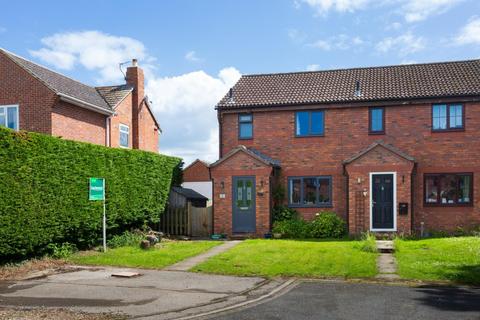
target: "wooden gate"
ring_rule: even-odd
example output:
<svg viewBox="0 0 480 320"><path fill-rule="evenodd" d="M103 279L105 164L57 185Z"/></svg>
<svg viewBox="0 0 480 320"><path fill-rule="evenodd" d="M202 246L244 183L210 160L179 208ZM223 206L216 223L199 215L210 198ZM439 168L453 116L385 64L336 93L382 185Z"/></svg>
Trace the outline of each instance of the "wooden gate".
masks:
<svg viewBox="0 0 480 320"><path fill-rule="evenodd" d="M198 208L192 206L190 202L188 202L186 207L180 208L176 208L168 207L160 219L160 231L170 235L179 235L197 237L207 237L211 235L213 227L212 207Z"/></svg>

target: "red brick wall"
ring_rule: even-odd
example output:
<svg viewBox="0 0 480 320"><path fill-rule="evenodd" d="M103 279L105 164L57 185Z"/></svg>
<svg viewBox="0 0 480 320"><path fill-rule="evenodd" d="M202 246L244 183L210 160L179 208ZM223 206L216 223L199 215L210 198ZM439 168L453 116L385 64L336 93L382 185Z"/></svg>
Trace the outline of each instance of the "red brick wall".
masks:
<svg viewBox="0 0 480 320"><path fill-rule="evenodd" d="M143 103L138 119L139 126L138 129L139 136L138 143L138 147L139 149L158 153L159 150L158 145L159 135L159 131L157 127L154 119L147 106Z"/></svg>
<svg viewBox="0 0 480 320"><path fill-rule="evenodd" d="M196 161L193 163L183 171L183 182L187 182L210 181L210 172L209 168L202 162L200 161Z"/></svg>
<svg viewBox="0 0 480 320"><path fill-rule="evenodd" d="M130 130L129 141L129 147L132 148L132 138L133 134L132 129L132 92L115 108L115 115L111 117L110 128L110 147L120 147L120 133L119 128L120 124L128 125Z"/></svg>
<svg viewBox="0 0 480 320"><path fill-rule="evenodd" d="M281 173L284 178L284 186L287 186L286 180L288 176L305 175L331 175L333 179L333 210L346 219L347 214L346 197L346 178L343 174L343 161L368 146L375 141L381 139L414 157L417 163L414 179L414 225L417 230L423 220L426 229L439 229L452 230L459 226L469 226L480 223L480 196L474 195L475 206L471 207L455 207L443 208L423 206L423 174L437 172L474 172L474 190L480 190L480 159L478 152L480 141L480 103L466 103L466 130L462 132L451 132L435 133L431 132L431 104L387 106L385 110L386 135L368 135L368 107L348 107L329 109L325 111L325 137L296 138L294 134L294 111L253 112L254 138L250 140L238 140L238 114L223 113L221 122L222 138L221 148L223 155L240 144L253 147L270 156L281 161ZM298 209L302 214L308 218L319 209Z"/></svg>
<svg viewBox="0 0 480 320"><path fill-rule="evenodd" d="M255 235L261 237L270 230L270 177L272 168L242 152L238 152L233 156L215 167L211 168L211 173L214 185L213 189L214 209L214 233L221 233L232 234L232 177L237 176L255 176L256 190L256 230ZM219 194L225 194L225 198L221 198ZM225 187L222 190L222 181Z"/></svg>
<svg viewBox="0 0 480 320"><path fill-rule="evenodd" d="M60 101L53 107L51 115L52 129L51 134L66 139L92 143L94 144L105 145L106 141L106 116L96 112Z"/></svg>
<svg viewBox="0 0 480 320"><path fill-rule="evenodd" d="M50 111L56 100L56 95L43 84L0 52L0 105L6 105L15 104L19 105L19 119L20 129L24 130L50 134L52 129Z"/></svg>
<svg viewBox="0 0 480 320"><path fill-rule="evenodd" d="M141 68L132 66L127 68L126 77L126 82L134 87L132 94L132 128L131 126L133 148L138 148L139 142L138 138L139 136L139 110L141 103L144 98L144 74Z"/></svg>

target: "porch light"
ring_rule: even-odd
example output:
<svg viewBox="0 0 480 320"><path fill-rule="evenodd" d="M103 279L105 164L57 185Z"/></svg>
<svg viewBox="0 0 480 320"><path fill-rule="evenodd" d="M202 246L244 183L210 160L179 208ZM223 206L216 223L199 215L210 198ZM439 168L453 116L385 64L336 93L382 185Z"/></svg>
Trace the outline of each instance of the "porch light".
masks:
<svg viewBox="0 0 480 320"><path fill-rule="evenodd" d="M223 191L225 187L224 181L221 181L220 183L220 187Z"/></svg>

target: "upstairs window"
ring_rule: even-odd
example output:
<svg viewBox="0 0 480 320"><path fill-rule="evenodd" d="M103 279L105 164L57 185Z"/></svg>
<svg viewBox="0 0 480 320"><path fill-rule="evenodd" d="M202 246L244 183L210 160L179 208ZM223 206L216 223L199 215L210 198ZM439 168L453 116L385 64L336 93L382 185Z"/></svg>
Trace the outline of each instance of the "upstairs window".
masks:
<svg viewBox="0 0 480 320"><path fill-rule="evenodd" d="M385 131L384 124L385 126L385 115L384 108L382 107L375 107L369 109L369 133L372 134L383 134Z"/></svg>
<svg viewBox="0 0 480 320"><path fill-rule="evenodd" d="M297 137L314 136L324 136L324 111L300 111L295 114L296 119L295 120L295 133Z"/></svg>
<svg viewBox="0 0 480 320"><path fill-rule="evenodd" d="M461 104L436 104L432 106L432 130L435 131L464 130L464 106Z"/></svg>
<svg viewBox="0 0 480 320"><path fill-rule="evenodd" d="M6 105L4 106L0 106L0 126L3 126L11 129L18 130L19 130L19 112L18 105Z"/></svg>
<svg viewBox="0 0 480 320"><path fill-rule="evenodd" d="M253 118L252 114L240 114L238 119L239 125L239 139L252 139L253 137Z"/></svg>
<svg viewBox="0 0 480 320"><path fill-rule="evenodd" d="M473 173L447 173L443 174L424 174L424 197L426 205L447 206L471 205L473 202Z"/></svg>
<svg viewBox="0 0 480 320"><path fill-rule="evenodd" d="M122 124L120 124L119 127L120 135L119 139L120 139L119 143L120 147L127 148L129 148L129 126Z"/></svg>
<svg viewBox="0 0 480 320"><path fill-rule="evenodd" d="M330 176L315 176L313 177L292 177L288 178L289 206L294 207L330 207L332 204L332 180Z"/></svg>

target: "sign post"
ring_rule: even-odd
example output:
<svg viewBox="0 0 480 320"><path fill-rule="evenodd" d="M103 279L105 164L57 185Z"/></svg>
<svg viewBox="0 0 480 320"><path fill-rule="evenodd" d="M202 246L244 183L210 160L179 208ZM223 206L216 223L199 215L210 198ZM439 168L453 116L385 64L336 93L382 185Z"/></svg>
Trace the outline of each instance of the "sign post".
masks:
<svg viewBox="0 0 480 320"><path fill-rule="evenodd" d="M105 191L105 178L89 178L89 201L103 201L103 251L105 252L107 251L106 240L106 214Z"/></svg>

